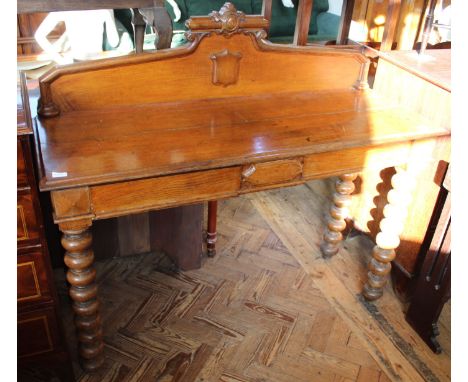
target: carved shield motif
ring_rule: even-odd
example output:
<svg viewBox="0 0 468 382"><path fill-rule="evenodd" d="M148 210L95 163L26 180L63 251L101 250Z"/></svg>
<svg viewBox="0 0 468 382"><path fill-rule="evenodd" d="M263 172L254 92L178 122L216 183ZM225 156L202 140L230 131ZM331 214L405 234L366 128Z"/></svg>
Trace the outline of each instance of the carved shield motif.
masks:
<svg viewBox="0 0 468 382"><path fill-rule="evenodd" d="M225 87L237 83L239 74L240 62L242 56L240 52L231 52L226 49L214 54L210 57L213 62L213 71L212 80L213 84L218 85L224 86Z"/></svg>

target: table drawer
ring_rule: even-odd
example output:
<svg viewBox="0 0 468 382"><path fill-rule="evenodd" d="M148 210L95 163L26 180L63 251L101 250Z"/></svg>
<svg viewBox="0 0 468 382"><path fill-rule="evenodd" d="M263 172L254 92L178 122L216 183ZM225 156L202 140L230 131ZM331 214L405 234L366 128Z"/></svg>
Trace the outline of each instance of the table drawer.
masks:
<svg viewBox="0 0 468 382"><path fill-rule="evenodd" d="M302 179L303 167L303 158L291 158L293 159L288 159L257 163L243 166L241 172L241 190L244 191L255 189L265 189L277 186L300 183Z"/></svg>
<svg viewBox="0 0 468 382"><path fill-rule="evenodd" d="M17 239L18 243L37 240L39 239L39 230L37 218L34 209L33 198L32 194L28 191L23 190L18 192L17 199Z"/></svg>
<svg viewBox="0 0 468 382"><path fill-rule="evenodd" d="M22 145L20 138L17 141L17 183L18 187L25 187L29 185L27 174L27 169L26 162Z"/></svg>
<svg viewBox="0 0 468 382"><path fill-rule="evenodd" d="M55 316L55 311L53 307L50 307L36 311L18 314L17 329L17 346L18 358L23 358L51 353L57 350L59 346L59 328Z"/></svg>
<svg viewBox="0 0 468 382"><path fill-rule="evenodd" d="M54 211L57 218L66 218L75 214L78 206L83 206L79 214L84 215L92 210L96 217L103 218L172 207L188 204L192 204L209 200L214 200L237 195L240 185L240 167L226 168L173 175L156 178L145 179L126 182L95 186L91 188L90 197L91 202L87 206L82 201L87 199L87 191L83 188L81 193L75 189L52 192Z"/></svg>
<svg viewBox="0 0 468 382"><path fill-rule="evenodd" d="M40 248L39 248L29 253L19 254L17 258L17 299L18 303L34 302L41 301L50 300L51 298L49 286L47 280L47 266L42 252Z"/></svg>

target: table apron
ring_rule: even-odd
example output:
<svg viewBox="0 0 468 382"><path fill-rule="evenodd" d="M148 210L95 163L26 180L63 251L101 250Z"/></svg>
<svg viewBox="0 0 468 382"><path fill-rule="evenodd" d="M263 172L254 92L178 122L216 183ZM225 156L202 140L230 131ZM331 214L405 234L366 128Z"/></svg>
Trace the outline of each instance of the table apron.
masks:
<svg viewBox="0 0 468 382"><path fill-rule="evenodd" d="M385 168L405 164L414 142L406 142L376 147L363 147L299 156L290 158L215 169L198 171L166 176L60 190L51 192L56 223L86 218L95 220L179 206L232 197L247 193L301 184L309 180L329 177L346 173L358 172L365 168L378 171Z"/></svg>

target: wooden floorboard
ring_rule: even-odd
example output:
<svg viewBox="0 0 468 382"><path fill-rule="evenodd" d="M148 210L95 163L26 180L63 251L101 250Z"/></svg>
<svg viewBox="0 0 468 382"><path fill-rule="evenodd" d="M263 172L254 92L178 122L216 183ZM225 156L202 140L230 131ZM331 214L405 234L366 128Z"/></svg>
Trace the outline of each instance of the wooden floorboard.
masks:
<svg viewBox="0 0 468 382"><path fill-rule="evenodd" d="M302 186L253 194L220 202L219 206L217 255L213 258L204 258L201 269L188 272L178 272L168 258L159 252L107 260L96 264L103 318L106 361L102 370L95 375L83 373L76 363L74 332L63 272L55 271L69 346L72 352L77 381L223 381L227 382L276 381L280 382L305 381L361 382L414 381L450 381L450 311L445 308L441 321L441 342L444 349L441 355L434 355L405 322L403 308L389 286L382 300L372 304L367 303L359 296L365 277L365 266L372 244L366 236L349 237L338 255L326 261L321 258L318 247L327 206L329 185L326 181L314 181Z"/></svg>

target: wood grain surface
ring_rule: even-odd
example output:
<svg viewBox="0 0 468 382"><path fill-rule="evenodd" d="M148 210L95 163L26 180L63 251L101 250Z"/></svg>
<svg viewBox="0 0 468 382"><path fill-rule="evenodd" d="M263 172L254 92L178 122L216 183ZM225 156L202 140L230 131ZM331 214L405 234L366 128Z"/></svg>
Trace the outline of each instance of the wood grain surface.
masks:
<svg viewBox="0 0 468 382"><path fill-rule="evenodd" d="M194 35L194 41L181 47L148 53L59 66L42 76L40 80L42 106L46 106L49 102L53 102L60 112L106 108L110 105L138 105L150 103L203 99L300 91L343 89L351 87L357 79L360 66L368 60L356 47L341 49L309 47L296 47L274 44L262 39L258 39L253 32L244 34L238 33L228 38L212 33L201 32ZM242 55L240 62L239 80L235 86L221 87L212 85L212 75L213 63L209 57L224 50ZM157 79L157 83L148 82L149 78Z"/></svg>

